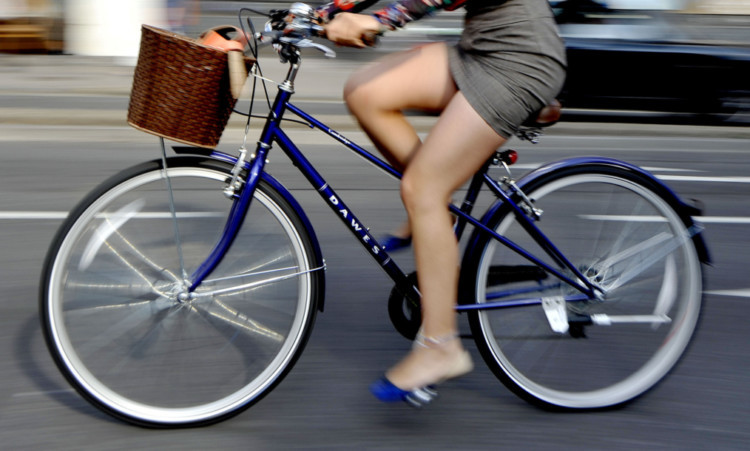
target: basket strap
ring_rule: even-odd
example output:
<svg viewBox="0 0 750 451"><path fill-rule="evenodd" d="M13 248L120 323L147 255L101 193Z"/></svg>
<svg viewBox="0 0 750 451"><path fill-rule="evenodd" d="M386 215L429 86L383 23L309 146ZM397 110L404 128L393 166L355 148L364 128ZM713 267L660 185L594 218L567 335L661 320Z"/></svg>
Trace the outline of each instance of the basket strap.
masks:
<svg viewBox="0 0 750 451"><path fill-rule="evenodd" d="M248 73L243 51L247 40L241 30L237 27L229 25L214 27L203 32L198 39L198 43L216 48L227 52L231 94L234 99L238 99L240 96L245 83L248 77ZM234 33L234 37L230 36Z"/></svg>
<svg viewBox="0 0 750 451"><path fill-rule="evenodd" d="M230 85L231 96L235 99L239 99L243 88L248 77L248 72L243 52L241 51L232 50L228 52L228 61Z"/></svg>

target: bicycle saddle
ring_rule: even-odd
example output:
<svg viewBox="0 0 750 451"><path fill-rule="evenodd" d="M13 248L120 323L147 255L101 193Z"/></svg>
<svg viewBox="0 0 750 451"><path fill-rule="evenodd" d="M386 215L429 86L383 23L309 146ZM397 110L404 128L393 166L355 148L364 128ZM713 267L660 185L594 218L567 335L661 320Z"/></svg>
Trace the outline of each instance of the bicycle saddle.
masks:
<svg viewBox="0 0 750 451"><path fill-rule="evenodd" d="M524 127L541 128L550 126L556 123L561 118L561 103L556 99L551 102L551 103L530 115L522 124Z"/></svg>

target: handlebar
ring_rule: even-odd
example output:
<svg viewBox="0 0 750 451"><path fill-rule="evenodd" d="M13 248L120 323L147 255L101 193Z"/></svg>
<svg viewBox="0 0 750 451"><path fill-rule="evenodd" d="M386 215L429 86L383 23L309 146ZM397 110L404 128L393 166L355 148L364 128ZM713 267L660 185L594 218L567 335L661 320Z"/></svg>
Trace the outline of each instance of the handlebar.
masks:
<svg viewBox="0 0 750 451"><path fill-rule="evenodd" d="M290 56L294 54L294 48L313 48L323 52L326 57L332 58L337 55L332 49L322 44L313 42L312 37L325 37L325 29L319 23L315 13L315 9L305 3L295 2L288 9L272 10L268 13L269 19L265 26L264 31L256 34L256 38L264 45L273 44L279 52L283 60L288 60ZM361 38L365 45L370 46L377 45L381 33L369 33Z"/></svg>
<svg viewBox="0 0 750 451"><path fill-rule="evenodd" d="M288 59L290 48L313 48L323 52L326 57L333 58L337 55L331 48L313 41L312 37L324 36L325 32L324 28L317 23L315 16L315 10L309 5L298 2L292 4L288 10L272 10L269 14L269 20L266 24L263 32L256 33L256 37L261 44L274 44L283 58Z"/></svg>

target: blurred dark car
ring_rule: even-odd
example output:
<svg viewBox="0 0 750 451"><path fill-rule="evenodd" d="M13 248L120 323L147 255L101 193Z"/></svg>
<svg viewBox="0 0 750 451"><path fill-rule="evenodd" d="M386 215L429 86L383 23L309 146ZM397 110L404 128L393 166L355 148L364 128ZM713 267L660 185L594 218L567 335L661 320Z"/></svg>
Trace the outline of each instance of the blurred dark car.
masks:
<svg viewBox="0 0 750 451"><path fill-rule="evenodd" d="M706 16L650 11L618 11L608 9L599 2L587 1L552 2L567 48L569 66L567 80L560 98L565 108L563 117L567 120L617 120L630 119L641 122L749 125L750 121L750 17L738 17Z"/></svg>

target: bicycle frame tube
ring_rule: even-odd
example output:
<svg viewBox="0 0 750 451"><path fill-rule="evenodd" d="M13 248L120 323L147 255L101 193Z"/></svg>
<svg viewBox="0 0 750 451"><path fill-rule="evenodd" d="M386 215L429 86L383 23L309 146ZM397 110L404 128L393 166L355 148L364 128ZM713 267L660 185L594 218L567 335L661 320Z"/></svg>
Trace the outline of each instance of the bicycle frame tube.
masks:
<svg viewBox="0 0 750 451"><path fill-rule="evenodd" d="M296 115L310 124L311 128L317 128L345 146L377 167L395 178L400 179L403 175L390 165L345 137L336 131L332 129L292 104L287 104L288 109ZM297 155L301 155L298 151Z"/></svg>
<svg viewBox="0 0 750 451"><path fill-rule="evenodd" d="M594 286L575 268L522 211L519 206L483 172L475 176L470 185L463 205L459 208L451 205L450 209L459 219L456 230L459 239L467 222L484 231L518 254L541 267L565 283L575 288L588 297L594 297ZM506 202L512 207L527 231L558 264L571 270L581 282L575 281L564 275L558 270L550 266L514 243L490 229L470 215L473 204L477 198L483 179ZM275 134L277 140L289 157L335 211L339 212L344 223L351 219L347 226L351 229L362 224L302 154L287 136L277 127ZM288 109L296 115L309 123L312 128L317 128L333 138L380 169L399 179L402 175L391 166L292 104L287 104ZM385 251L381 248L378 253L369 248L371 255L383 265L384 260L392 262ZM366 231L366 236L360 235L363 245L373 244L374 240Z"/></svg>
<svg viewBox="0 0 750 451"><path fill-rule="evenodd" d="M471 216L466 215L455 207L451 206L450 208L453 213L459 216L483 232L488 234L493 238L514 252L531 262L542 268L562 281L586 295L590 297L594 297L594 290L596 287L582 275L578 277L582 282L575 281L562 274L561 272L542 261L516 244L512 241L497 233ZM536 239L541 239L549 243L549 241L544 234L536 228L535 232L528 232ZM553 259L558 259L559 257L550 253L554 247L550 244L550 248L545 247L544 249ZM566 263L566 266L575 269L575 273L581 273L571 265L567 259L562 257ZM531 221L524 215L519 218L519 221ZM512 205L517 206L511 199L506 200ZM533 235L538 232L538 236Z"/></svg>
<svg viewBox="0 0 750 451"><path fill-rule="evenodd" d="M535 224L534 220L526 214L523 211L510 197L489 175L485 173L484 178L486 183L494 193L503 199L512 209L517 219L521 225L526 231L545 252L561 267L569 269L583 284L576 283L571 281L557 271L550 267L546 269L560 279L565 281L569 284L583 293L589 295L593 294L593 290L600 290L597 286L588 280L579 270L576 266L572 264ZM526 258L533 255L529 254L520 247L516 251L515 246L505 245ZM493 231L492 236L502 242L513 243ZM539 264L535 257L531 260ZM485 230L484 226L479 228Z"/></svg>
<svg viewBox="0 0 750 451"><path fill-rule="evenodd" d="M396 283L403 283L407 281L407 276L390 257L369 232L369 228L358 218L301 152L293 142L277 124L271 132L274 140L311 184L344 224L358 239L360 243ZM382 170L397 178L401 178L401 174L392 167L343 136L292 105L287 103L288 108L301 118L309 122L314 127L318 128L373 164Z"/></svg>

